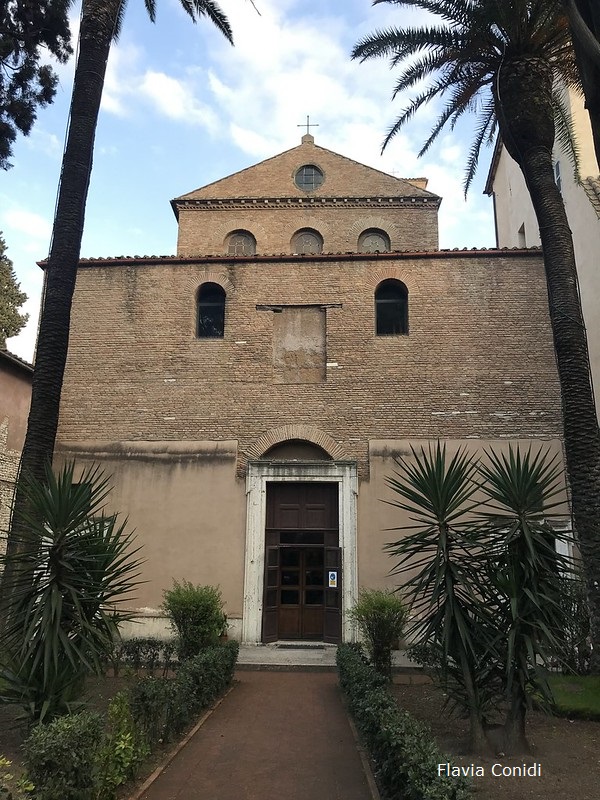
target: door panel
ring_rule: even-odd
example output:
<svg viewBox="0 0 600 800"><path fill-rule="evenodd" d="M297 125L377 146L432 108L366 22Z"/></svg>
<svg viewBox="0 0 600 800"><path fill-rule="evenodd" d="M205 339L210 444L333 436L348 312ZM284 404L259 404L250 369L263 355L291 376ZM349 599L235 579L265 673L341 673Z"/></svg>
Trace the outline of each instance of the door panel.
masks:
<svg viewBox="0 0 600 800"><path fill-rule="evenodd" d="M263 604L263 641L268 643L277 640L278 620L278 592L280 567L279 562L279 547L267 547L266 552L265 575L265 586Z"/></svg>
<svg viewBox="0 0 600 800"><path fill-rule="evenodd" d="M327 580L325 594L324 625L324 633L323 638L325 642L336 643L341 642L341 623L342 619L341 612L342 572L342 553L340 547L326 547L324 552L325 558L325 568L324 575Z"/></svg>
<svg viewBox="0 0 600 800"><path fill-rule="evenodd" d="M338 590L328 590L327 573L329 561L336 569L340 559L337 555L331 556L330 551L338 551L338 486L333 483L273 483L267 485L267 509L265 591L263 641L273 641L277 639L310 639L315 640L340 641L339 637L334 639L336 630L341 632L341 612Z"/></svg>

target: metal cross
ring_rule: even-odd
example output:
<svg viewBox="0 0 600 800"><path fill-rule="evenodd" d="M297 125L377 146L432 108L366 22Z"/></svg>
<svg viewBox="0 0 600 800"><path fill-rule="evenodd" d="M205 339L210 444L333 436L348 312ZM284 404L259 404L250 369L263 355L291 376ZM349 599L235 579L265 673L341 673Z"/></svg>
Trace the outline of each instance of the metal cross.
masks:
<svg viewBox="0 0 600 800"><path fill-rule="evenodd" d="M310 134L310 127L317 127L320 125L317 123L312 123L312 125L309 121L309 115L307 115L306 119L306 123L300 124L296 126L298 127L302 127L306 126L306 134Z"/></svg>

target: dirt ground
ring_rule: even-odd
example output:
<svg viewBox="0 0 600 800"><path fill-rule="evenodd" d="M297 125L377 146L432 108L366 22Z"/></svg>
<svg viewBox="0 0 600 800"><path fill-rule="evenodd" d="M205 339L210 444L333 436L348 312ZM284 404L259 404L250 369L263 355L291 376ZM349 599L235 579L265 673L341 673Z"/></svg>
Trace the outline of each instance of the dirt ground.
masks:
<svg viewBox="0 0 600 800"><path fill-rule="evenodd" d="M396 679L393 690L400 706L430 726L442 751L448 754L451 765L482 766L486 775L472 778L477 800L598 800L600 796L600 722L573 720L547 716L536 711L528 715L527 733L533 754L518 758L499 757L493 758L473 757L465 754L465 745L468 735L468 723L458 718L449 716L442 710L443 700L442 693L430 684L411 685L399 684ZM494 771L501 772L503 767L517 767L539 765L540 775L524 777L493 775L491 770L495 764Z"/></svg>

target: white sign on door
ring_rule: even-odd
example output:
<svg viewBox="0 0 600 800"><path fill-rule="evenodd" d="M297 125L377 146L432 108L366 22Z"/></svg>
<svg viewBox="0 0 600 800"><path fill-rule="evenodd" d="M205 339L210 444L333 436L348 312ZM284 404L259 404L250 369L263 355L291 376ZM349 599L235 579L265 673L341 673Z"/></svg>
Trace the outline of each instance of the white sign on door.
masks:
<svg viewBox="0 0 600 800"><path fill-rule="evenodd" d="M328 576L328 588L337 588L337 571L329 571Z"/></svg>

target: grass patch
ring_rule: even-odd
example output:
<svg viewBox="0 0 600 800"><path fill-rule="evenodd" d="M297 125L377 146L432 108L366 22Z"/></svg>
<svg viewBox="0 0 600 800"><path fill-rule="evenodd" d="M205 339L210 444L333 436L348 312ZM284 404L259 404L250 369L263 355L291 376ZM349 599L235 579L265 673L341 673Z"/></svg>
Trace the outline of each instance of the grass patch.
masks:
<svg viewBox="0 0 600 800"><path fill-rule="evenodd" d="M555 700L555 710L558 715L574 718L600 720L600 676L552 675L548 678Z"/></svg>

